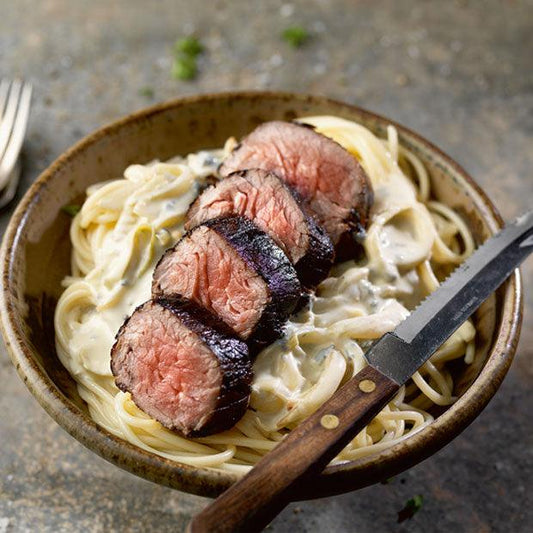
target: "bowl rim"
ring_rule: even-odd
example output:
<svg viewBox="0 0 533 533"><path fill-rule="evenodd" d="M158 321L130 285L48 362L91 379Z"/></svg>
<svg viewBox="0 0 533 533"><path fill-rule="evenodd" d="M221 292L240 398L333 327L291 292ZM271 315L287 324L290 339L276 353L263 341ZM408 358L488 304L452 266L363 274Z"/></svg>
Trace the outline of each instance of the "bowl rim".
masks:
<svg viewBox="0 0 533 533"><path fill-rule="evenodd" d="M377 123L394 125L400 134L406 134L442 159L463 178L479 197L487 210L482 215L492 233L504 224L493 203L465 170L449 156L422 136L387 118L359 107L322 96L281 91L229 91L183 97L147 107L103 126L86 136L64 152L38 177L25 194L11 217L3 238L0 254L2 273L2 287L0 293L0 325L7 350L20 377L41 405L60 426L85 446L112 463L135 474L160 484L199 495L214 497L230 486L239 476L233 473L177 463L143 450L100 427L86 414L65 397L32 356L33 347L24 340L23 322L16 313L15 302L16 296L12 287L13 270L29 209L33 204L39 202L40 192L61 168L91 145L129 125L172 109L215 100L256 99L286 100L327 105L340 111L345 108ZM503 287L501 321L495 328L495 339L479 375L459 399L428 426L409 438L380 453L353 461L328 467L319 477L319 482L310 484L296 493L293 499L306 499L333 495L369 485L391 477L423 460L447 444L473 421L487 404L501 384L511 364L517 345L521 326L523 301L520 275L517 269Z"/></svg>

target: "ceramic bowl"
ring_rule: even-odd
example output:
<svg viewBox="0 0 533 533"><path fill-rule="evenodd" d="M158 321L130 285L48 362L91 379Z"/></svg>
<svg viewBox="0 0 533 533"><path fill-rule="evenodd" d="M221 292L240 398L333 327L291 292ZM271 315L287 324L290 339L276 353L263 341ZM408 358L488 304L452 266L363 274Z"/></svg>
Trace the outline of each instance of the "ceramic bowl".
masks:
<svg viewBox="0 0 533 533"><path fill-rule="evenodd" d="M184 98L143 110L102 128L85 138L58 158L33 184L14 213L3 240L1 251L2 285L0 308L2 329L7 348L20 376L43 407L62 427L83 444L115 465L160 484L204 496L216 496L236 480L236 475L172 462L142 450L110 434L92 421L72 379L58 360L54 345L53 311L62 290L60 282L70 269L69 218L59 209L65 204L82 202L87 187L96 182L121 176L126 166L222 145L229 136L241 137L263 121L275 119L289 120L302 115L331 114L357 121L384 137L387 124L396 125L402 143L421 158L430 170L434 194L439 200L451 206L466 219L478 244L501 227L501 218L492 203L466 172L448 156L422 137L387 119L355 107L321 97L269 92L254 93L240 92ZM304 491L294 494L294 499L319 497L349 491L389 478L430 456L462 431L482 410L498 388L510 365L517 343L521 319L521 291L519 274L515 273L476 314L478 332L476 364L455 368L457 402L446 410L435 411L436 420L414 436L377 455L327 468L316 483L310 483Z"/></svg>

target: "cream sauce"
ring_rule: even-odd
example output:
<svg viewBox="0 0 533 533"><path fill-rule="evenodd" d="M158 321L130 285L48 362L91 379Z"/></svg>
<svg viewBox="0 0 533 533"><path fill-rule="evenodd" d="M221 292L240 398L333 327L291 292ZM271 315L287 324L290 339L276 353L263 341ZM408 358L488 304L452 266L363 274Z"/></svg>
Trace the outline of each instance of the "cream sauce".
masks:
<svg viewBox="0 0 533 533"><path fill-rule="evenodd" d="M77 354L82 367L95 374L112 377L110 366L110 352L116 334L126 318L141 304L151 297L152 273L161 255L180 238L183 232L183 218L190 204L198 194L199 187L208 175L213 174L220 163L221 150L213 150L189 155L187 159L175 158L169 163L153 162L147 166L133 165L126 169L125 177L131 184L124 199L124 209L112 231L108 232L95 251L95 268L84 278L93 293L93 306L83 310L73 326L68 345L68 352ZM92 210L103 210L111 207L103 194L96 205L90 206ZM101 185L88 190L89 198L98 191L104 192ZM77 280L69 277L69 284Z"/></svg>
<svg viewBox="0 0 533 533"><path fill-rule="evenodd" d="M380 179L374 186L374 204L371 211L371 221L366 242L368 262L358 264L352 260L335 266L328 279L321 283L308 309L291 318L287 326L285 337L264 350L255 360L251 407L256 409L256 415L261 426L267 432L297 425L307 413L314 412L340 384L365 366L364 351L373 340L392 330L408 316L410 308L421 300L420 279L414 266L430 256L433 239L428 212L417 202L414 188L407 178L393 168L392 172Z"/></svg>

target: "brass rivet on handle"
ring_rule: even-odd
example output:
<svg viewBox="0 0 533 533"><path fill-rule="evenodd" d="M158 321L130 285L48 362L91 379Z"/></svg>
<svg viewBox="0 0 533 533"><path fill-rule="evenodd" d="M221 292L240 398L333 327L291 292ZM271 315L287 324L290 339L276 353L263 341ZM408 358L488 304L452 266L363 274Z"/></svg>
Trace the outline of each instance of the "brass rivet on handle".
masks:
<svg viewBox="0 0 533 533"><path fill-rule="evenodd" d="M359 388L362 392L369 393L374 391L376 387L376 383L371 380L365 379L366 380L362 380L359 384Z"/></svg>
<svg viewBox="0 0 533 533"><path fill-rule="evenodd" d="M338 417L334 415L330 414L327 414L321 417L320 424L326 429L334 429L338 427L340 422Z"/></svg>

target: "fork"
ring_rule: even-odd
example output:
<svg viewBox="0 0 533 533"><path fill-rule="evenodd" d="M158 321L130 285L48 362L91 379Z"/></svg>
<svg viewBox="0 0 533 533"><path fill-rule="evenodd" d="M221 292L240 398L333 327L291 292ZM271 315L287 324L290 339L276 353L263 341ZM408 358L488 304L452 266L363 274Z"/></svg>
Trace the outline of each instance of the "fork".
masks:
<svg viewBox="0 0 533 533"><path fill-rule="evenodd" d="M20 173L19 156L26 131L29 115L32 90L31 84L17 79L12 82L3 78L0 83L0 209L12 200L15 195Z"/></svg>

